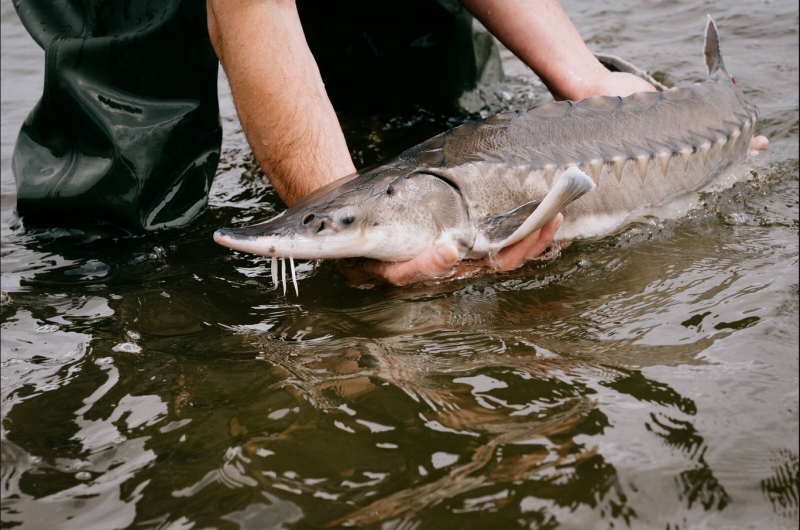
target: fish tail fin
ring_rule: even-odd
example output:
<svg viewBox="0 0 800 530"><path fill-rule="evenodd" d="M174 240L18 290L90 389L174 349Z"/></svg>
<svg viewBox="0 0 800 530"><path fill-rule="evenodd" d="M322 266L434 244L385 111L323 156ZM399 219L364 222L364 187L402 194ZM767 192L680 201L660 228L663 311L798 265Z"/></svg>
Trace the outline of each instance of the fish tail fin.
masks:
<svg viewBox="0 0 800 530"><path fill-rule="evenodd" d="M704 55L709 77L715 77L722 73L730 77L725 67L720 51L718 30L714 21L710 15L708 15L707 23L705 32Z"/></svg>

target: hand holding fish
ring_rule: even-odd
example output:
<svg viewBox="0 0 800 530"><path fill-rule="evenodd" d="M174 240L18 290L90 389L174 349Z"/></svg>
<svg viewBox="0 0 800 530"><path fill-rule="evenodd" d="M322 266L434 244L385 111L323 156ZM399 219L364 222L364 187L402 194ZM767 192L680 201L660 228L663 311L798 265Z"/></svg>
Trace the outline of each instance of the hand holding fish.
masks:
<svg viewBox="0 0 800 530"><path fill-rule="evenodd" d="M453 276L461 278L488 271L502 272L515 269L527 261L538 258L550 246L557 231L563 222L563 216L559 213L543 227L527 236L520 241L502 249L494 257L477 260L466 260L459 262L458 250L452 243L442 243L426 250L411 260L402 262L385 262L367 259L343 259L337 261L337 270L346 277L349 285L353 287L373 286L377 283L387 282L396 286L401 286Z"/></svg>
<svg viewBox="0 0 800 530"><path fill-rule="evenodd" d="M589 50L558 2L554 0L536 2L497 0L463 0L463 4L502 42L541 76L557 100L579 100L594 96L628 96L637 92L653 92L657 89L645 79L627 72L612 72L605 68ZM494 259L468 260L459 263L457 250L452 244L443 243L424 251L412 260L404 262L381 262L376 260L358 259L340 260L336 268L348 278L350 284L358 287L384 281L397 286L451 276L464 277L480 271L502 271L512 270L543 253L551 244L556 232L564 220L560 213L540 230L529 235L522 240L501 250ZM768 140L762 136L752 138L750 149L751 156L768 147Z"/></svg>
<svg viewBox="0 0 800 530"><path fill-rule="evenodd" d="M339 269L357 285L375 284L371 277L398 285L450 276L466 276L478 270L511 270L548 248L565 216L559 238L590 237L616 229L629 213L695 187L726 164L767 145L765 137L752 137L758 110L746 102L722 64L715 25L708 19L705 54L709 80L695 87L654 92L655 87L630 75L609 72L587 48L556 0L524 4L541 18L520 16L513 3L464 1L465 5L513 52L536 71L557 99L571 100L493 117L436 136L380 166L354 174L341 131L311 56L299 41L279 38L276 49L262 50L260 55L279 61L290 47L292 61L269 65L287 75L267 78L242 99L235 85L253 73L236 67L237 56L226 51L253 43L245 34L234 35L228 44L214 38L216 22L208 20L213 43L228 74L244 130L260 164L289 208L285 215L258 226L216 231L215 241L231 248L273 257L273 279L277 281L277 260L281 260L285 287L286 260L361 256L365 259L340 261ZM294 8L266 3L273 24L290 26L301 33ZM571 116L597 117L597 131L585 138ZM290 93L279 106L265 105L251 92L260 87L270 99ZM602 181L606 183L580 204L570 204ZM707 121L702 129L691 130L686 125L697 122L698 111ZM336 182L334 177L352 172L352 176ZM278 115L264 120L265 109ZM226 25L224 17L216 17L221 27ZM640 118L645 107L649 118Z"/></svg>

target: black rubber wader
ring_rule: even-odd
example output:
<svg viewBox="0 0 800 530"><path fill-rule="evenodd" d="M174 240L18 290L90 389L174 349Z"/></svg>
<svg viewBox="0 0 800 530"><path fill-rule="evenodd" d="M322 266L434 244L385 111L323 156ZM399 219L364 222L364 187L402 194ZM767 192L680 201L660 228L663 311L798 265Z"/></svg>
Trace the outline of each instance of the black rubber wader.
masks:
<svg viewBox="0 0 800 530"><path fill-rule="evenodd" d="M172 0L14 0L15 8L28 31L45 52L46 65L44 93L19 132L12 163L17 187L17 211L26 222L71 228L87 218L102 221L135 233L185 226L204 210L219 159L222 133L217 98L218 63L208 36L205 2ZM411 103L436 111L453 111L462 92L474 87L482 66L472 38L472 17L454 0L409 0L405 2L298 0L297 4L309 45L320 67L330 97L337 110L392 112Z"/></svg>
<svg viewBox="0 0 800 530"><path fill-rule="evenodd" d="M407 0L390 3L372 0L349 0L345 2L326 0L296 0L307 41L320 69L329 96L336 110L392 112L397 109L418 106L430 111L444 113L460 113L459 98L464 92L474 88L493 52L499 56L492 37L485 31L474 32L473 18L457 0Z"/></svg>
<svg viewBox="0 0 800 530"><path fill-rule="evenodd" d="M206 207L209 189L219 160L222 133L216 91L218 63L208 38L205 3L161 0L131 2L78 0L69 2L27 0L15 2L18 14L31 35L45 51L46 72L43 96L22 126L14 152L13 167L18 191L17 210L20 215L49 219L59 226L67 226L84 217L102 220L134 232L140 232L185 225Z"/></svg>

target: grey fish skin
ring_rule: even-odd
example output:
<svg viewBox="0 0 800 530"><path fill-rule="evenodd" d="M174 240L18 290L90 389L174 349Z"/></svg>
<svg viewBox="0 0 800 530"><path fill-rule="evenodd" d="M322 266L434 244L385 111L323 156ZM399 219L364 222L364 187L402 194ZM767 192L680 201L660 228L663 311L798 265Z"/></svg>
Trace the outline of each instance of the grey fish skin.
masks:
<svg viewBox="0 0 800 530"><path fill-rule="evenodd" d="M588 174L596 188L563 208L564 221L555 239L573 239L602 235L682 193L698 189L723 168L746 157L758 117L757 108L748 103L723 66L715 23L709 16L706 28L705 57L709 73L707 80L689 87L637 93L624 98L597 96L579 101L550 102L531 109L508 112L457 127L411 148L383 164L351 175L317 190L274 219L248 228L220 229L213 235L216 242L231 248L272 257L310 259L368 257L386 261L407 261L441 240L455 243L461 258L477 258L501 248L505 237L536 213L537 207L566 172Z"/></svg>

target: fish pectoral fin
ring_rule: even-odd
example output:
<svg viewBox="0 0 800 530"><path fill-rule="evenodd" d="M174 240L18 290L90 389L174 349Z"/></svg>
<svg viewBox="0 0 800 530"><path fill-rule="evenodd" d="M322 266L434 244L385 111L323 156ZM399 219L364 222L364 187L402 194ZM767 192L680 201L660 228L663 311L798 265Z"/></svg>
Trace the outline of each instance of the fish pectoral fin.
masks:
<svg viewBox="0 0 800 530"><path fill-rule="evenodd" d="M487 250L492 251L497 251L521 240L528 235L542 228L569 204L591 190L596 186L590 177L576 167L569 167L560 177L541 202L533 202L527 203L511 211L486 219L479 228L487 241Z"/></svg>
<svg viewBox="0 0 800 530"><path fill-rule="evenodd" d="M481 222L479 228L480 232L484 235L491 244L504 241L520 228L523 224L534 212L538 208L542 201L531 201L513 210L490 217Z"/></svg>

